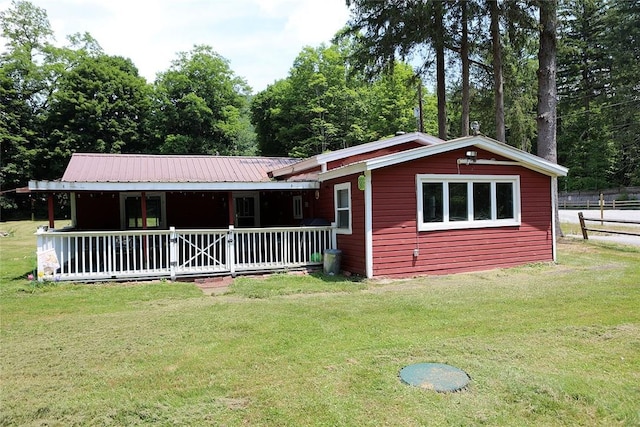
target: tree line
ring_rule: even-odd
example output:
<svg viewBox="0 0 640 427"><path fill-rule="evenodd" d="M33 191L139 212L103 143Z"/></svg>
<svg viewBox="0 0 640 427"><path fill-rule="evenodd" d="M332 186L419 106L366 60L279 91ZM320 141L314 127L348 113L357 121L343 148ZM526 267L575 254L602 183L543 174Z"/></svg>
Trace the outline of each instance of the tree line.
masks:
<svg viewBox="0 0 640 427"><path fill-rule="evenodd" d="M10 8L0 13L0 26L6 47L0 58L0 175L2 191L26 185L28 179L58 179L73 152L306 156L375 140L403 131L421 130L447 139L470 134L470 123L477 120L483 134L556 161L570 168L569 176L560 182L560 189L593 189L640 184L640 25L640 0L384 0L346 0L352 16L330 44L303 48L286 76L254 95L246 81L232 70L229 62L209 46L194 46L191 51L178 53L167 70L158 73L154 82L146 82L130 59L106 54L90 33L69 35L64 46L56 45L46 12L25 0L13 0ZM2 208L17 208L10 192L0 197Z"/></svg>

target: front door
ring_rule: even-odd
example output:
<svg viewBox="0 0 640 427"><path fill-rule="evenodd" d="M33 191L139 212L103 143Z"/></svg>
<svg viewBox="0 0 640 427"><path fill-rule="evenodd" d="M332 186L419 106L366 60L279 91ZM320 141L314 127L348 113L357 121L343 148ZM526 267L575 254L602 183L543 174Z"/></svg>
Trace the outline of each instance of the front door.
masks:
<svg viewBox="0 0 640 427"><path fill-rule="evenodd" d="M259 197L259 193L255 192L238 192L233 194L235 210L235 217L234 226L239 228L246 227L256 227L260 225Z"/></svg>

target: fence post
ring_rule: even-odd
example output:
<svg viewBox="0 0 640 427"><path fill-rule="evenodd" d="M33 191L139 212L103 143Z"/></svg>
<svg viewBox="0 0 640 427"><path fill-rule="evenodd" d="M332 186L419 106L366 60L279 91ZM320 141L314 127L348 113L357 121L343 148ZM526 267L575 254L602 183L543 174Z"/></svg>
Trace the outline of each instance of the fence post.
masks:
<svg viewBox="0 0 640 427"><path fill-rule="evenodd" d="M169 247L170 261L170 276L172 281L176 280L177 256L178 251L177 250L178 240L176 231L174 227L170 227L169 243L170 249Z"/></svg>
<svg viewBox="0 0 640 427"><path fill-rule="evenodd" d="M604 207L605 205L603 193L600 193L600 201L599 199L600 207L600 211L601 225L603 225L604 213Z"/></svg>
<svg viewBox="0 0 640 427"><path fill-rule="evenodd" d="M36 233L36 241L37 245L36 256L36 260L41 255L39 254L45 250L45 246L46 236L45 238L46 230L42 227L38 227ZM38 271L39 267L37 260L36 262L36 278L38 281L42 281L42 277L39 275L40 271Z"/></svg>
<svg viewBox="0 0 640 427"><path fill-rule="evenodd" d="M229 224L229 229L226 236L227 250L227 258L229 265L229 269L232 277L236 277L236 271L235 248L235 239L234 226Z"/></svg>
<svg viewBox="0 0 640 427"><path fill-rule="evenodd" d="M578 215L581 228L582 231L583 239L588 240L588 236L585 224L585 221L582 212L579 212Z"/></svg>

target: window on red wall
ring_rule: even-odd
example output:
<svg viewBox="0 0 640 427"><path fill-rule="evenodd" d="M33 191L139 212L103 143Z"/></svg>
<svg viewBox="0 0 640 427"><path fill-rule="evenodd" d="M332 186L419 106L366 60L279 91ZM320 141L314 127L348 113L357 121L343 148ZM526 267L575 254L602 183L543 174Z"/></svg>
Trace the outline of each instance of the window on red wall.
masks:
<svg viewBox="0 0 640 427"><path fill-rule="evenodd" d="M351 183L343 183L334 185L334 197L335 217L335 221L337 229L336 232L342 234L352 234L352 223L351 200Z"/></svg>
<svg viewBox="0 0 640 427"><path fill-rule="evenodd" d="M139 229L143 227L142 218L142 208L141 193L126 193L121 195L121 211L122 225L124 229ZM164 227L164 213L165 209L164 194L146 194L146 208L147 228L160 228Z"/></svg>
<svg viewBox="0 0 640 427"><path fill-rule="evenodd" d="M495 227L520 225L520 182L518 176L450 175L422 175L417 175L417 202L418 229L422 231L448 229Z"/></svg>

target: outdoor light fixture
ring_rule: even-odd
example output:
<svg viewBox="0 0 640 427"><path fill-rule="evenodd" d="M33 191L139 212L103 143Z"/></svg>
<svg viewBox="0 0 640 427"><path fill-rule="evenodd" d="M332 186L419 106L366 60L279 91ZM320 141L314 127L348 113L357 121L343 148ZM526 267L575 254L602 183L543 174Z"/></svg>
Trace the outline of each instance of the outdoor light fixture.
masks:
<svg viewBox="0 0 640 427"><path fill-rule="evenodd" d="M467 151L465 155L466 155L466 159L469 161L474 161L474 163L477 159L477 152L475 151Z"/></svg>
<svg viewBox="0 0 640 427"><path fill-rule="evenodd" d="M470 126L473 133L473 135L478 135L480 129L480 125L478 121L474 121L472 122L471 122Z"/></svg>

